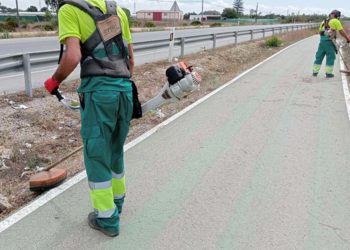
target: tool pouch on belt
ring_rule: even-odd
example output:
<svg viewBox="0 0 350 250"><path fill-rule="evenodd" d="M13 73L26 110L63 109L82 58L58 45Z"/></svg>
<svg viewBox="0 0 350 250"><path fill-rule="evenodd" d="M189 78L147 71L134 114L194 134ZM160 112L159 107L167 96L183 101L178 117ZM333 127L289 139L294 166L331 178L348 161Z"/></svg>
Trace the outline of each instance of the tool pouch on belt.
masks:
<svg viewBox="0 0 350 250"><path fill-rule="evenodd" d="M132 80L132 85L133 103L133 111L132 118L134 119L138 119L142 117L142 107L140 102L138 98L138 91L136 86L134 82Z"/></svg>

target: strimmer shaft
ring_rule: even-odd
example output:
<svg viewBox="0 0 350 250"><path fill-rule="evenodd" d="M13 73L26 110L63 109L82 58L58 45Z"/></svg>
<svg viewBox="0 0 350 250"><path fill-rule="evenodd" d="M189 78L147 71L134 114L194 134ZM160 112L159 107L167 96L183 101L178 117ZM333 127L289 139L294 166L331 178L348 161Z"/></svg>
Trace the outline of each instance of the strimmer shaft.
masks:
<svg viewBox="0 0 350 250"><path fill-rule="evenodd" d="M158 95L142 105L142 112L145 113L167 103L175 102L197 89L201 80L200 76L194 72L189 73L183 78L177 82L171 85L168 83L166 83Z"/></svg>

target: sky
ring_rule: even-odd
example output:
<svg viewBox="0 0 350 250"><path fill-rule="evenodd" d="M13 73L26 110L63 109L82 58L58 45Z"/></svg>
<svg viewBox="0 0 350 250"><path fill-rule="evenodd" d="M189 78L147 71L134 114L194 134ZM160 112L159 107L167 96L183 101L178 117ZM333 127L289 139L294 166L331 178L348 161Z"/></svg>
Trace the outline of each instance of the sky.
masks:
<svg viewBox="0 0 350 250"><path fill-rule="evenodd" d="M287 15L292 13L299 14L297 13L314 14L329 14L333 9L337 9L350 18L350 0L335 0L331 1L309 0L308 1L302 0L243 0L245 11L248 13L250 9L255 9L258 1L259 5L259 12L266 14L273 13ZM136 5L136 11L141 10L163 9L166 10L170 9L173 1L169 0L118 0L117 2L120 6L128 8L133 14ZM233 0L229 1L223 0L204 0L204 10L216 10L220 12L225 8L232 7ZM181 10L185 13L193 11L199 13L201 10L201 0L178 0L178 4ZM45 7L45 0L18 0L19 8L25 9L31 5ZM15 0L0 0L0 4L14 8L15 6Z"/></svg>

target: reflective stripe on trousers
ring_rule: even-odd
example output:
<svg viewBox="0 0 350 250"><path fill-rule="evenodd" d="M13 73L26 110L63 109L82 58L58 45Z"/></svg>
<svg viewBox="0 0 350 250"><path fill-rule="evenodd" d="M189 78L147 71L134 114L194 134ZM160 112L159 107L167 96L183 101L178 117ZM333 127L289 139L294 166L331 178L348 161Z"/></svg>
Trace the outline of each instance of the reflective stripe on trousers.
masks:
<svg viewBox="0 0 350 250"><path fill-rule="evenodd" d="M314 63L313 69L313 73L318 73L320 71L321 67L321 65L315 64Z"/></svg>
<svg viewBox="0 0 350 250"><path fill-rule="evenodd" d="M90 193L91 198L93 205L93 207L99 218L110 218L114 213L116 209L116 207L112 199L113 195L112 183L111 181L101 182L93 182L89 181Z"/></svg>
<svg viewBox="0 0 350 250"><path fill-rule="evenodd" d="M124 172L121 174L117 174L112 171L112 186L114 198L115 200L119 199L123 199L125 196L126 191L125 182L125 176Z"/></svg>

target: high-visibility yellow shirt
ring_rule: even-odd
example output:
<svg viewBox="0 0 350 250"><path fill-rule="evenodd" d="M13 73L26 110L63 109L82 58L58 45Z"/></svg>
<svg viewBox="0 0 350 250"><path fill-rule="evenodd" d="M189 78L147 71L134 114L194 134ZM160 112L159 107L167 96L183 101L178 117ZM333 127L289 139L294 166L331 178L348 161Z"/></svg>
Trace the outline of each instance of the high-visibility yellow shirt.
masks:
<svg viewBox="0 0 350 250"><path fill-rule="evenodd" d="M340 21L336 18L331 18L333 19L329 20L328 24L330 28L334 30L339 31L343 30L343 27ZM325 29L324 21L323 21L320 26L320 31L324 31Z"/></svg>
<svg viewBox="0 0 350 250"><path fill-rule="evenodd" d="M67 37L75 37L80 39L83 44L96 30L96 26L94 21L91 16L78 8L69 4L64 4L60 9L58 14L59 26L59 39L62 44ZM128 19L125 13L121 7L117 6L117 13L120 19L121 23L123 39L129 44L133 43L132 42L132 38L129 27ZM104 0L84 0L94 6L98 7L103 13L107 13L106 4Z"/></svg>

